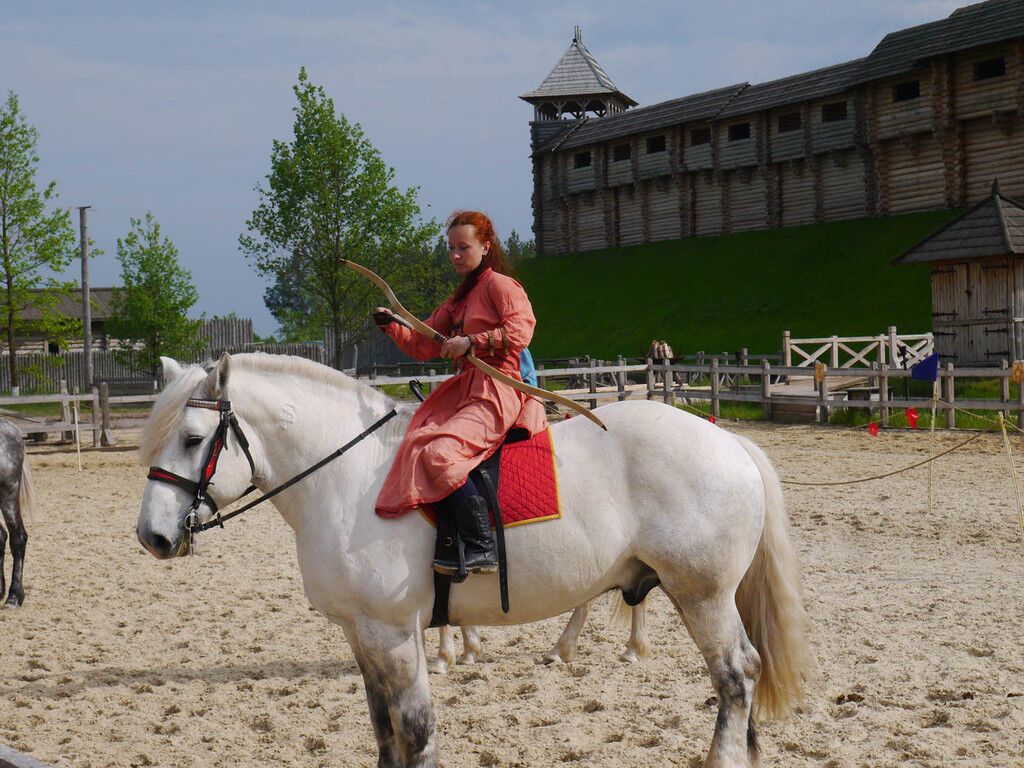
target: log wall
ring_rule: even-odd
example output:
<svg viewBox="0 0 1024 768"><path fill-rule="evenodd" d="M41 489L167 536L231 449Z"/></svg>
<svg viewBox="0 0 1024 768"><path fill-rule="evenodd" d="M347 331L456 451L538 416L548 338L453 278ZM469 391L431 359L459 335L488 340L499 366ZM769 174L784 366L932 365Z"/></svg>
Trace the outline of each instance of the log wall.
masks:
<svg viewBox="0 0 1024 768"><path fill-rule="evenodd" d="M751 115L668 126L588 147L535 154L534 212L539 253L546 254L753 229L970 205L986 197L996 176L1005 196L1024 199L1024 39L965 52L934 57L914 71L799 104L783 105ZM978 79L976 65L1002 57L1006 74ZM801 124L798 130L779 132L779 115L800 112ZM896 87L915 80L918 84L918 96L897 101ZM846 118L826 121L824 108L845 102ZM729 140L730 126L749 123L750 138ZM613 161L614 146L630 143L630 159ZM648 138L665 136L665 151L647 152ZM591 165L573 168L576 153L591 151ZM710 142L692 145L693 130L708 130Z"/></svg>

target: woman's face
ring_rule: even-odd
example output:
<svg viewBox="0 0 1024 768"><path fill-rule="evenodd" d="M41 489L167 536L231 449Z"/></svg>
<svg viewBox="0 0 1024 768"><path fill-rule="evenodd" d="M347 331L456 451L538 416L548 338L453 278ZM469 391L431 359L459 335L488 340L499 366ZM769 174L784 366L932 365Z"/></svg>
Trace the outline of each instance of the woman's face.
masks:
<svg viewBox="0 0 1024 768"><path fill-rule="evenodd" d="M474 225L458 225L453 227L448 231L449 257L457 274L461 276L467 275L474 271L481 263L483 256L489 251L490 243L479 241Z"/></svg>

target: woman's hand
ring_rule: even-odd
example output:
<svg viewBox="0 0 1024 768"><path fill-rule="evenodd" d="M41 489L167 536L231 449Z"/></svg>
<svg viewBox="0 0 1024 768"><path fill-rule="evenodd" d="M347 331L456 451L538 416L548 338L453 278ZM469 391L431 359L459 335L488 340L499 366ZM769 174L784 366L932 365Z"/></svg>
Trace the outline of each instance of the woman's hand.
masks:
<svg viewBox="0 0 1024 768"><path fill-rule="evenodd" d="M471 347L471 343L469 338L465 336L455 336L442 343L441 348L441 356L445 358L455 359L463 356L469 352Z"/></svg>
<svg viewBox="0 0 1024 768"><path fill-rule="evenodd" d="M378 306L373 313L373 318L378 327L383 328L395 321L393 313L389 308Z"/></svg>

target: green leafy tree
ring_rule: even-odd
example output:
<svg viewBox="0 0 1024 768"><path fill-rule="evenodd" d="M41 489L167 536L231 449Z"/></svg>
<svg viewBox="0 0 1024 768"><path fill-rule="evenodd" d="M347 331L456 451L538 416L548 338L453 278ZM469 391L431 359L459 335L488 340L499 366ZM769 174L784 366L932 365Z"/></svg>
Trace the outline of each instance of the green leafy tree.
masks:
<svg viewBox="0 0 1024 768"><path fill-rule="evenodd" d="M117 240L117 257L122 269L122 286L115 294L111 320L108 325L112 336L130 344L134 349L119 349L114 351L124 363L156 376L160 373L160 356L189 357L195 354L201 343L201 320L189 319L188 313L198 300L198 293L192 282L192 274L178 263L178 249L168 237L162 236L160 226L151 212L147 212L145 219L131 218L129 234Z"/></svg>
<svg viewBox="0 0 1024 768"><path fill-rule="evenodd" d="M355 341L373 307L384 302L379 290L338 262L346 258L365 265L389 281L410 311L423 311L422 298L414 294L413 286L424 281L424 274L433 267L426 257L438 227L421 219L417 187L402 192L394 184L394 170L387 166L360 126L335 112L334 103L321 86L313 85L303 67L293 89L297 100L292 139L273 142L267 185L257 186L258 206L246 223L247 233L240 236L240 247L261 274L272 277L279 302L267 305L283 325L290 324L308 331L320 322L334 328L334 363L339 366L346 339Z"/></svg>
<svg viewBox="0 0 1024 768"><path fill-rule="evenodd" d="M523 241L517 231L512 229L506 241L506 252L513 262L523 259L535 258L536 254L535 241L531 240Z"/></svg>
<svg viewBox="0 0 1024 768"><path fill-rule="evenodd" d="M6 101L0 109L0 319L11 361L10 386L21 387L20 374L16 353L18 338L28 332L38 333L54 341L75 328L75 321L57 315L56 308L62 293L74 285L44 276L44 272L61 273L76 255L74 230L67 209L47 210L48 204L58 197L54 180L41 189L36 184L38 130L28 124L14 92L9 92Z"/></svg>

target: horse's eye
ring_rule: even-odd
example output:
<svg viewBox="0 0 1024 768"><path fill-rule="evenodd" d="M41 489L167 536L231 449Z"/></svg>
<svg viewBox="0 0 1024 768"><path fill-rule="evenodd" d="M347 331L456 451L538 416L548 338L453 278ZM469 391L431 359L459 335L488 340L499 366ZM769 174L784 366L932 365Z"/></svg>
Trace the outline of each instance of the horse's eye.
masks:
<svg viewBox="0 0 1024 768"><path fill-rule="evenodd" d="M185 438L185 445L187 449L191 449L197 447L203 442L203 438L199 436L189 436Z"/></svg>

